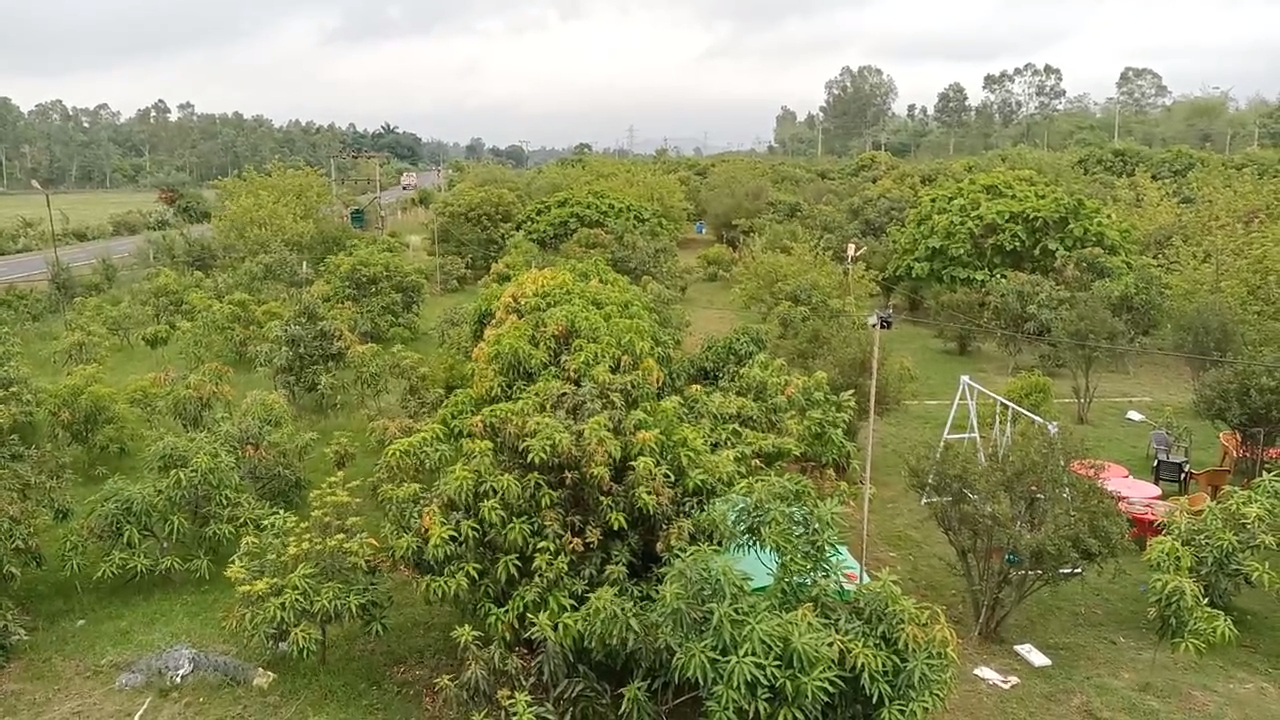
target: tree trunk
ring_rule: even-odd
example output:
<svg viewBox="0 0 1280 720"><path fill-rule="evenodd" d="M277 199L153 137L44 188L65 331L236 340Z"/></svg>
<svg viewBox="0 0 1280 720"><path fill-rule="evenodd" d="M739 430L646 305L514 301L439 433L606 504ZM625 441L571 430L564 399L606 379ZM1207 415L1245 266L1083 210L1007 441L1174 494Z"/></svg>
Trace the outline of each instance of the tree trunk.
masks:
<svg viewBox="0 0 1280 720"><path fill-rule="evenodd" d="M949 155L954 155L955 137L954 131L949 138Z"/></svg>
<svg viewBox="0 0 1280 720"><path fill-rule="evenodd" d="M319 661L321 665L325 665L327 662L327 625L321 624L320 627L320 644Z"/></svg>

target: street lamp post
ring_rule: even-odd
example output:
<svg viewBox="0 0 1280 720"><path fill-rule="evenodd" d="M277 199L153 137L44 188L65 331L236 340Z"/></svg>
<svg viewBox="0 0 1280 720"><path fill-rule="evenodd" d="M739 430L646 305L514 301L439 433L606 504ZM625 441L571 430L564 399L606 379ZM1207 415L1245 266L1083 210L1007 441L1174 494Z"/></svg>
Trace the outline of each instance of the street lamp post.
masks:
<svg viewBox="0 0 1280 720"><path fill-rule="evenodd" d="M60 312L65 326L67 322L65 299L60 284L62 268L57 248L56 231L53 217L50 194L41 185L37 180L31 179L31 184L33 188L41 192L45 197L50 229L54 263L53 267L48 271L50 291L56 295Z"/></svg>
<svg viewBox="0 0 1280 720"><path fill-rule="evenodd" d="M42 186L37 180L31 178L30 182L33 188L42 193L45 198L51 236L52 249L55 263L55 268L60 268L60 261L57 248L56 231L51 204L51 196Z"/></svg>

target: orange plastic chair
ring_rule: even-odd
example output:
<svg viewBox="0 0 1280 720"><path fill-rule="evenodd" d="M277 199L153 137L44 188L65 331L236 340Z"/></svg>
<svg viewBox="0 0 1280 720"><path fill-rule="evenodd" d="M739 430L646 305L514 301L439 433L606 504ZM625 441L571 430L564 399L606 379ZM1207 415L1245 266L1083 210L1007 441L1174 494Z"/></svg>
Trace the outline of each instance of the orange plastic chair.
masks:
<svg viewBox="0 0 1280 720"><path fill-rule="evenodd" d="M1230 484L1231 471L1230 467L1214 467L1201 470L1192 470L1189 474L1189 480L1195 482L1200 492L1206 494L1210 500L1216 500L1223 487Z"/></svg>
<svg viewBox="0 0 1280 720"><path fill-rule="evenodd" d="M1187 509L1191 511L1198 511L1203 509L1211 500L1209 495L1204 492L1196 492L1196 493L1186 496L1185 499Z"/></svg>

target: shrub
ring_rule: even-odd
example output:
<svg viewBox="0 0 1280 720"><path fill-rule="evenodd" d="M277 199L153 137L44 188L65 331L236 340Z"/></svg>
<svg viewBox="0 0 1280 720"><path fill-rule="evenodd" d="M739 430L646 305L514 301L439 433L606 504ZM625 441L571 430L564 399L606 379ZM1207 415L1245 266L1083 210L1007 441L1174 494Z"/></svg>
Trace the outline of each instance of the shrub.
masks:
<svg viewBox="0 0 1280 720"><path fill-rule="evenodd" d="M1117 556L1126 543L1126 524L1113 499L1099 484L1071 473L1067 464L1082 455L1069 443L1033 424L1016 429L1012 440L1002 452L997 444L986 448L987 463L980 462L974 449L949 442L940 454L934 447L924 449L908 462L907 483L922 499L933 500L926 506L953 551L966 594L976 636L995 638L1008 617L1031 596L1068 580L1072 569L1094 567Z"/></svg>
<svg viewBox="0 0 1280 720"><path fill-rule="evenodd" d="M1280 475L1269 474L1256 478L1246 490L1228 489L1215 501L1194 512L1182 506L1163 520L1164 534L1151 540L1144 556L1152 574L1148 584L1148 616L1160 641L1171 645L1175 651L1201 655L1212 646L1233 641L1240 633L1228 611L1232 600L1248 585L1274 591L1278 578L1268 562L1270 550L1280 544Z"/></svg>
<svg viewBox="0 0 1280 720"><path fill-rule="evenodd" d="M397 334L409 340L416 334L419 324L419 312L427 290L427 269L422 265L408 262L402 253L373 247L365 247L330 257L323 265L315 290L331 311L349 320L349 329L363 342L381 342Z"/></svg>
<svg viewBox="0 0 1280 720"><path fill-rule="evenodd" d="M1202 417L1222 424L1236 432L1245 448L1245 454L1252 456L1280 443L1280 369L1276 369L1280 358L1272 356L1268 365L1223 364L1205 372L1194 385L1193 406Z"/></svg>
<svg viewBox="0 0 1280 720"><path fill-rule="evenodd" d="M1052 379L1036 369L1020 371L1006 382L1003 395L1006 399L1044 419L1052 419L1056 416L1055 391Z"/></svg>
<svg viewBox="0 0 1280 720"><path fill-rule="evenodd" d="M141 235L149 229L149 217L146 211L138 209L131 209L112 213L107 218L107 223L112 236L134 236Z"/></svg>
<svg viewBox="0 0 1280 720"><path fill-rule="evenodd" d="M318 655L321 664L326 662L329 628L342 623L359 622L374 636L386 632L385 614L391 603L386 574L378 567L379 550L376 540L364 530L357 483L346 481L340 475L326 481L312 493L311 509L305 520L286 512L273 514L244 536L225 573L236 589L236 601L227 621L228 628L242 632L273 651L281 642L290 654L305 658Z"/></svg>
<svg viewBox="0 0 1280 720"><path fill-rule="evenodd" d="M217 560L239 535L262 520L262 508L239 477L235 459L217 436L195 434L162 438L148 449L144 478L113 478L88 503L87 508L63 538L61 550L63 568L69 574L81 574L93 569L95 579L190 573L202 578L210 578Z"/></svg>
<svg viewBox="0 0 1280 720"><path fill-rule="evenodd" d="M981 325L987 313L987 297L983 292L973 289L958 289L941 293L934 300L932 306L934 319L939 323L935 331L935 335L953 347L958 355L962 356L979 347L982 335L981 331L977 326Z"/></svg>
<svg viewBox="0 0 1280 720"><path fill-rule="evenodd" d="M423 260L423 265L428 268L431 284L430 289L437 294L447 294L459 291L470 276L466 258L450 255L430 256Z"/></svg>
<svg viewBox="0 0 1280 720"><path fill-rule="evenodd" d="M698 254L696 262L701 276L703 280L712 282L727 279L732 272L736 264L736 256L730 248L722 244L716 244L705 249Z"/></svg>

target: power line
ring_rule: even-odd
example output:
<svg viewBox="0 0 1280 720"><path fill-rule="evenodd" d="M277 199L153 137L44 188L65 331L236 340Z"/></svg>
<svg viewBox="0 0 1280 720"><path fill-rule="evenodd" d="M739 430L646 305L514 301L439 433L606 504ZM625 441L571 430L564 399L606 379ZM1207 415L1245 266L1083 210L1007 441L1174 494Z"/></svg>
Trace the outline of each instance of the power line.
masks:
<svg viewBox="0 0 1280 720"><path fill-rule="evenodd" d="M1124 353L1151 355L1178 359L1203 361L1280 370L1280 364L1276 363L1226 357L1217 357L1135 346L1131 346L1046 337L998 329L987 326L948 322L912 316L902 316L894 318L921 324L979 331L999 335L1019 338L1040 343L1071 345ZM742 312L746 308L687 303L682 305L686 308L735 313ZM841 312L833 314L836 317L866 317L866 313Z"/></svg>

